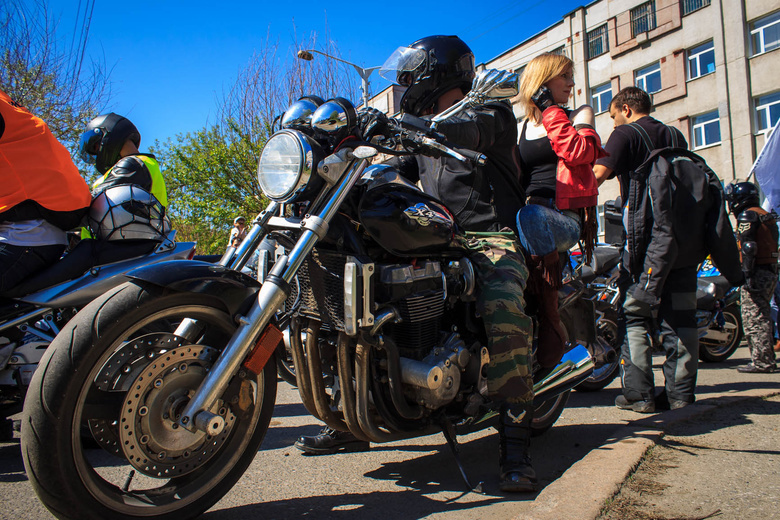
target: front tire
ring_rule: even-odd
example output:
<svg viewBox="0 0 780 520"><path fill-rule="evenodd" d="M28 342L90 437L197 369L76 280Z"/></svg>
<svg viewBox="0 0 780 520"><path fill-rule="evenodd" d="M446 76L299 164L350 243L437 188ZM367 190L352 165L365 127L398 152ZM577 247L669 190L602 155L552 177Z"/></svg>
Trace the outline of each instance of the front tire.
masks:
<svg viewBox="0 0 780 520"><path fill-rule="evenodd" d="M187 402L234 331L235 324L220 302L201 294L167 293L156 287L145 288L128 281L94 301L70 321L50 346L33 378L26 399L22 427L22 453L28 477L40 499L57 517L68 519L180 519L196 517L217 502L235 483L252 461L270 423L276 392L275 364L268 362L260 375L234 379L224 398L237 386L236 397L219 403L217 411L227 421L223 433L212 436L177 428L175 412ZM185 318L195 319L202 327L196 337L186 340L172 333ZM96 441L102 450L91 449Z"/></svg>

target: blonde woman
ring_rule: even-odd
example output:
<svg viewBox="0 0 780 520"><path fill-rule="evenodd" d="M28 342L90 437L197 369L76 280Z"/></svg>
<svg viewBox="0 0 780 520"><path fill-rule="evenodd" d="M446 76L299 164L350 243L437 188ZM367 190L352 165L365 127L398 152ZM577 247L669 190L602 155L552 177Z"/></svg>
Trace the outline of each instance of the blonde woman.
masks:
<svg viewBox="0 0 780 520"><path fill-rule="evenodd" d="M521 125L518 150L521 179L527 198L527 205L518 213L518 230L520 242L530 256L531 277L529 281L531 293L536 293L540 306L539 348L536 359L545 367L554 366L562 356L565 339L557 311L557 290L561 282L561 267L558 253L568 251L582 236L589 258L595 243L598 188L592 168L595 160L605 155L600 139L594 128L594 114L591 106L585 105L573 111L563 108L568 102L575 84L573 63L567 56L545 52L529 62L522 76L520 86L520 102L527 116Z"/></svg>

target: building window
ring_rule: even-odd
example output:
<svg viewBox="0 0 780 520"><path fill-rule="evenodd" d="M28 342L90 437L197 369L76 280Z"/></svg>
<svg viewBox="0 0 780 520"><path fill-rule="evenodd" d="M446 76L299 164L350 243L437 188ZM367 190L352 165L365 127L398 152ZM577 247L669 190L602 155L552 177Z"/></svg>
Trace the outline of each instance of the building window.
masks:
<svg viewBox="0 0 780 520"><path fill-rule="evenodd" d="M656 28L656 23L655 0L642 4L630 10L631 27L632 31L632 37L636 37L638 34L649 31Z"/></svg>
<svg viewBox="0 0 780 520"><path fill-rule="evenodd" d="M609 50L608 39L608 32L607 25L605 24L597 28L587 32L587 45L588 59L591 59L605 53Z"/></svg>
<svg viewBox="0 0 780 520"><path fill-rule="evenodd" d="M568 56L565 46L561 46L551 50L550 53L555 54L566 56Z"/></svg>
<svg viewBox="0 0 780 520"><path fill-rule="evenodd" d="M690 80L697 78L710 73L715 72L715 58L713 41L709 42L688 50L688 76Z"/></svg>
<svg viewBox="0 0 780 520"><path fill-rule="evenodd" d="M755 99L757 127L759 133L770 130L780 121L780 91L766 96L759 97Z"/></svg>
<svg viewBox="0 0 780 520"><path fill-rule="evenodd" d="M682 0L682 12L683 16L687 15L697 10L710 5L711 0Z"/></svg>
<svg viewBox="0 0 780 520"><path fill-rule="evenodd" d="M661 90L661 77L660 66L659 62L639 70L635 71L635 85L650 94Z"/></svg>
<svg viewBox="0 0 780 520"><path fill-rule="evenodd" d="M592 106L596 114L608 111L610 103L612 99L612 92L611 83L607 83L593 88L591 92Z"/></svg>
<svg viewBox="0 0 780 520"><path fill-rule="evenodd" d="M753 56L776 49L780 47L780 11L751 23L750 28L751 41Z"/></svg>
<svg viewBox="0 0 780 520"><path fill-rule="evenodd" d="M692 130L694 149L697 149L718 144L721 142L721 137L718 111L714 111L700 116L694 117L692 123Z"/></svg>

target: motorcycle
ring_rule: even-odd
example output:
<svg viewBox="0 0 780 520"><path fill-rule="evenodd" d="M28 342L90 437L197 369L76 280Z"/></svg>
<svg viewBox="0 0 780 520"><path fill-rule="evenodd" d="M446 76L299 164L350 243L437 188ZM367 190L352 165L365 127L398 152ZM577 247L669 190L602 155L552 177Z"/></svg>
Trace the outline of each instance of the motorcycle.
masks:
<svg viewBox="0 0 780 520"><path fill-rule="evenodd" d="M174 243L175 232L171 232L162 243L149 241L106 241L88 240L82 241L58 262L15 287L0 298L0 417L6 438L10 432L11 422L7 418L22 411L22 406L28 385L45 351L56 336L78 311L107 290L124 282L124 273L146 265L176 259L193 258L195 244L191 242Z"/></svg>
<svg viewBox="0 0 780 520"><path fill-rule="evenodd" d="M306 410L326 424L372 442L381 443L443 432L468 487L473 489L457 456L457 433L489 426L497 413L486 395L485 366L489 359L483 327L474 312L475 274L450 211L386 165L368 162L379 153L446 155L484 163L485 156L447 144L439 134L414 117L388 121L379 141L363 142L355 108L347 99L335 98L320 104L307 97L292 104L282 117L282 128L267 141L257 169L262 190L271 200L233 256L216 265L192 261L169 262L131 271L130 281L109 291L82 310L58 335L33 377L24 411L22 450L28 476L41 501L61 518L193 518L223 497L249 466L270 424L276 393L276 363L271 361L288 328L299 393ZM547 428L558 418L570 390L589 375L593 365L587 349L576 341L593 333L592 307L573 286L560 313L570 335L571 349L555 369L535 372L536 405L541 414L539 428ZM460 109L491 99L516 95L518 75L499 71L482 71ZM268 235L286 251L273 264L262 282L239 271ZM300 217L290 215L287 205L306 201L306 212ZM83 437L86 430L101 449L92 449Z"/></svg>
<svg viewBox="0 0 780 520"><path fill-rule="evenodd" d="M597 246L592 264L585 264L582 269L582 279L588 284L585 296L594 302L596 315L596 326L598 338L594 352L595 367L592 375L575 389L579 391L598 391L609 385L619 373L621 345L618 330L618 305L621 300L618 285L620 248L612 245ZM741 343L743 336L738 288L732 286L720 273L708 258L699 266L697 284L697 310L696 315L700 346L699 357L706 362L722 362L732 355ZM662 354L664 337L659 331L653 338L654 350Z"/></svg>

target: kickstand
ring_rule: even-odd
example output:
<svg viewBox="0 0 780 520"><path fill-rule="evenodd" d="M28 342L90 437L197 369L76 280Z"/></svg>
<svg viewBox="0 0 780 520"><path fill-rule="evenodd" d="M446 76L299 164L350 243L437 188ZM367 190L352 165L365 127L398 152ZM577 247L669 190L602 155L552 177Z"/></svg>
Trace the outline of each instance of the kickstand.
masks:
<svg viewBox="0 0 780 520"><path fill-rule="evenodd" d="M466 485L469 490L480 494L484 492L483 490L484 482L479 482L476 486L472 486L467 476L464 468L459 456L459 448L454 427L449 419L444 419L440 424L444 436L449 446L462 477Z"/></svg>

